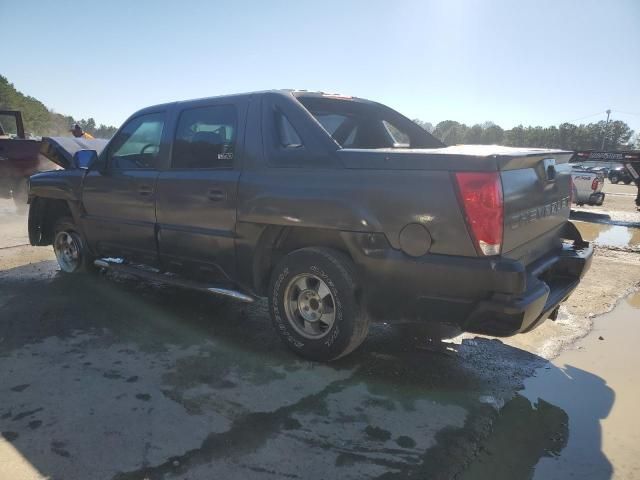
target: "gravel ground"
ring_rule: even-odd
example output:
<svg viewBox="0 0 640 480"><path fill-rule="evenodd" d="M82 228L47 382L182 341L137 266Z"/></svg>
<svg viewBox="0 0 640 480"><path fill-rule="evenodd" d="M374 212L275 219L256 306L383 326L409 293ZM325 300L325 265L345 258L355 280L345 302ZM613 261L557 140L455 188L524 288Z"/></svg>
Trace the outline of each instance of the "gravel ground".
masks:
<svg viewBox="0 0 640 480"><path fill-rule="evenodd" d="M517 392L537 370L564 372L548 360L590 331L595 316L612 309L620 297L640 285L640 255L631 248L600 244L591 269L578 290L564 306L558 322L548 322L530 334L501 340L463 335L448 343L432 342L420 325L377 325L360 350L339 362L323 365L302 361L285 350L272 330L263 301L249 307L217 301L203 295L109 275L68 278L59 273L49 247L12 246L24 243L24 217L17 217L3 204L0 208L0 462L0 478L25 479L286 478L528 478L541 458L560 453L569 440L569 417L564 409L550 402L534 402ZM503 445L512 449L508 463L502 455L486 454ZM595 213L619 217L600 207ZM633 210L616 210L631 215Z"/></svg>

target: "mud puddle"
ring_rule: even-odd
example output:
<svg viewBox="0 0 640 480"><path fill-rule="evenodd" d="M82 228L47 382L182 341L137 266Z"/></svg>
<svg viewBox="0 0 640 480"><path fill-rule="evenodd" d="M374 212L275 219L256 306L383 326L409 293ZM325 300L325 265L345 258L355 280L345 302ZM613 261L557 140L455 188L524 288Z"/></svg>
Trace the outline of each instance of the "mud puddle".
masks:
<svg viewBox="0 0 640 480"><path fill-rule="evenodd" d="M585 479L640 478L640 459L637 454L640 441L640 416L637 405L640 392L640 292L626 298L611 312L595 319L594 330L574 348L562 354L546 367L540 369L536 376L525 381L525 389L520 393L539 409L551 404L564 411L568 417L568 438L566 446L559 453L551 451L537 463L533 479L554 479L577 478ZM560 430L555 436L564 434Z"/></svg>
<svg viewBox="0 0 640 480"><path fill-rule="evenodd" d="M573 348L537 370L537 374L524 381L525 387L500 409L489 436L482 444L480 452L459 478L463 480L478 479L504 480L518 478L532 478L536 480L562 480L570 478L593 480L640 478L640 459L637 454L637 446L640 441L640 416L637 411L637 400L640 395L640 353L637 347L640 343L640 291L622 300L613 311L596 319L593 331Z"/></svg>
<svg viewBox="0 0 640 480"><path fill-rule="evenodd" d="M585 240L592 242L598 245L605 246L623 248L640 248L640 228L618 225L599 223L594 223L574 220L575 225L579 230Z"/></svg>

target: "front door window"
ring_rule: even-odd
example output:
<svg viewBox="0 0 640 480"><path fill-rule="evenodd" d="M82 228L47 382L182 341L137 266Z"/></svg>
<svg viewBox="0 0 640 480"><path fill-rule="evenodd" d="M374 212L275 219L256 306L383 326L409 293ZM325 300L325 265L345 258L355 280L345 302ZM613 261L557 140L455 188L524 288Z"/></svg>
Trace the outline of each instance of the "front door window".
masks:
<svg viewBox="0 0 640 480"><path fill-rule="evenodd" d="M137 169L158 169L160 147L164 122L164 113L153 113L134 118L119 131L109 147L108 162L109 168L122 170Z"/></svg>

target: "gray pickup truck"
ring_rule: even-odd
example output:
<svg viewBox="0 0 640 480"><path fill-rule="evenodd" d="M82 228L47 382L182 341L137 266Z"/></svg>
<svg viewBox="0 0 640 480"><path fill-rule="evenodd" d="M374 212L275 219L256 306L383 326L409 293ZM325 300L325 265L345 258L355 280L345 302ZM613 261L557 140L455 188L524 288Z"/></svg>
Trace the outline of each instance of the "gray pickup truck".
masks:
<svg viewBox="0 0 640 480"><path fill-rule="evenodd" d="M267 296L273 324L286 345L305 358L327 361L346 355L363 342L372 320L409 318L451 324L464 331L503 336L529 331L557 313L558 305L571 294L590 265L592 249L569 221L571 183L570 152L490 146L447 147L413 122L386 106L358 98L302 91L269 91L156 105L137 112L128 119L100 154L87 150L76 152L72 162L56 157L65 169L31 176L29 232L32 245L52 245L63 273L76 273L99 268L117 270L247 302Z"/></svg>

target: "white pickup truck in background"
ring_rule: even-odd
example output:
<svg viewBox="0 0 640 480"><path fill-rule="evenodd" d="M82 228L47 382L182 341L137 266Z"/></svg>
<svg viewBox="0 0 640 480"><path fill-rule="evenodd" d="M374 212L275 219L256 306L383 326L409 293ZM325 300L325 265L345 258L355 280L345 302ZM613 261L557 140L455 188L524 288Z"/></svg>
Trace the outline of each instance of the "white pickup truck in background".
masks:
<svg viewBox="0 0 640 480"><path fill-rule="evenodd" d="M572 196L573 202L579 206L585 205L600 206L604 203L605 194L602 190L605 179L604 171L591 171L586 169L581 165L574 165L572 169L573 194Z"/></svg>

